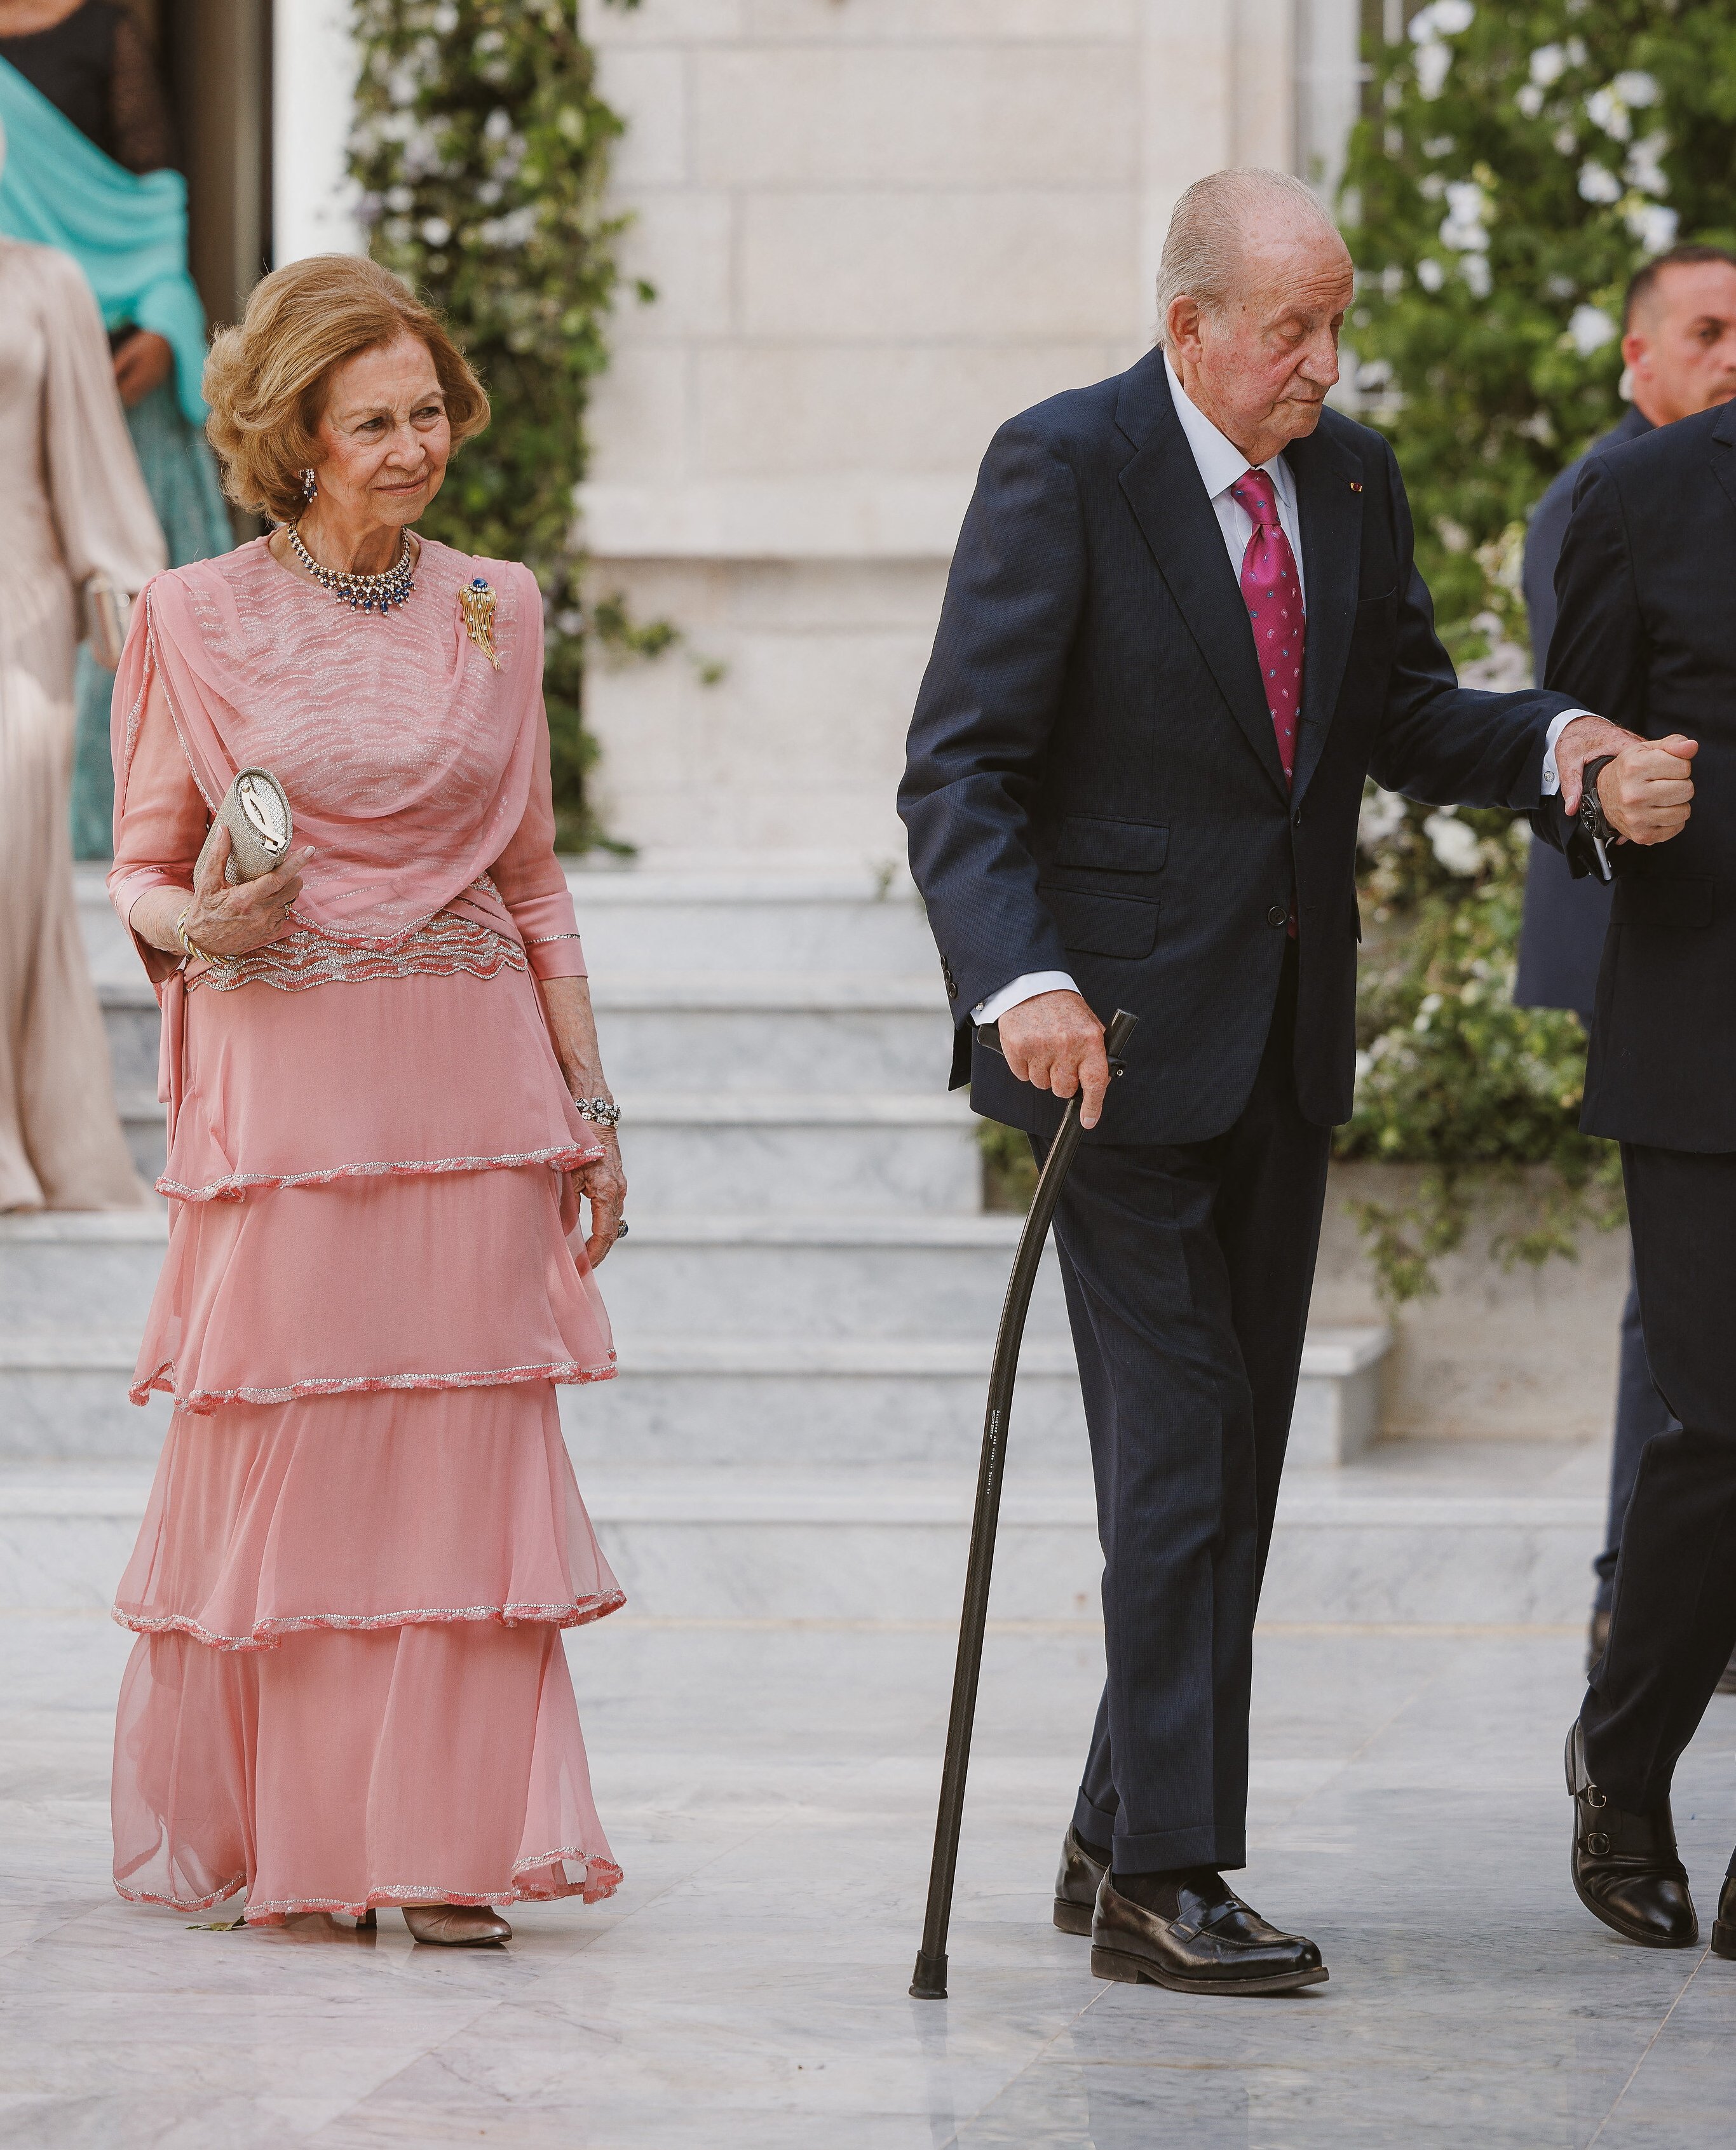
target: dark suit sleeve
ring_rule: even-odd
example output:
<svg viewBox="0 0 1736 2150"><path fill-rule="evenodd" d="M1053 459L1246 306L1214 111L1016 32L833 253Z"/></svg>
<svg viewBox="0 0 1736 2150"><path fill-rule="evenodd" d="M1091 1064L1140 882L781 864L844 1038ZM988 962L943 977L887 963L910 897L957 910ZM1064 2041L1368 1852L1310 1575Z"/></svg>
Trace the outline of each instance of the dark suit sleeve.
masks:
<svg viewBox="0 0 1736 2150"><path fill-rule="evenodd" d="M1041 780L1086 587L1086 548L1077 476L1056 443L1026 420L1014 420L997 435L985 458L955 553L936 638L913 716L898 808L908 830L911 866L943 958L956 1021L1012 980L1027 972L1069 968L1055 923L1037 895L1037 867L1027 843L1029 803Z"/></svg>
<svg viewBox="0 0 1736 2150"><path fill-rule="evenodd" d="M1646 732L1647 654L1625 521L1617 484L1601 457L1588 458L1578 479L1555 574L1556 624L1548 648L1545 677L1550 688L1638 734ZM1537 833L1557 849L1568 848L1572 829L1552 800L1532 817ZM1569 852L1577 876L1587 871L1584 860Z"/></svg>
<svg viewBox="0 0 1736 2150"><path fill-rule="evenodd" d="M1568 697L1535 689L1501 694L1462 688L1436 631L1431 598L1416 563L1413 527L1402 482L1390 447L1383 442L1391 535L1399 564L1396 635L1385 712L1370 758L1370 772L1382 786L1431 803L1531 810L1539 804L1549 721L1574 704Z"/></svg>
<svg viewBox="0 0 1736 2150"><path fill-rule="evenodd" d="M1539 502L1527 530L1523 554L1522 582L1533 659L1533 676L1539 687L1545 683L1547 656L1557 617L1555 574L1572 507L1573 492L1572 473L1562 473L1550 485Z"/></svg>

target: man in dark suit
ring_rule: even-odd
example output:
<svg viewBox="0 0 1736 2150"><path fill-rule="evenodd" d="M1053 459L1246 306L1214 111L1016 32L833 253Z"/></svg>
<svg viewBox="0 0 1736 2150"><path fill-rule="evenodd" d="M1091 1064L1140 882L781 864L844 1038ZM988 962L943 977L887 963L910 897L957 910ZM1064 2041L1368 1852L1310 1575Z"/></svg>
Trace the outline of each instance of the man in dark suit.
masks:
<svg viewBox="0 0 1736 2150"><path fill-rule="evenodd" d="M1730 1345L1736 1277L1736 403L1725 403L1587 460L1557 573L1559 613L1547 675L1563 692L1588 684L1698 790L1686 830L1656 851L1614 845L1611 924L1598 974L1582 1126L1621 1145L1644 1335L1652 1375L1678 1427L1654 1436L1644 1449L1623 1527L1607 1643L1568 1742L1568 1784L1576 1799L1573 1883L1587 1908L1627 1938L1663 1947L1693 1945L1698 1921L1675 1844L1668 1801L1673 1773L1736 1645L1736 1355ZM1725 1880L1711 1947L1736 1957L1736 1878ZM1625 779L1592 760L1586 777L1607 811ZM1538 825L1559 839L1558 813Z"/></svg>
<svg viewBox="0 0 1736 2150"><path fill-rule="evenodd" d="M1206 1992L1284 1991L1325 1975L1315 1946L1268 1925L1226 1888L1222 1870L1244 1865L1251 1634L1299 1370L1332 1128L1351 1109L1356 948L1355 835L1365 777L1436 800L1534 808L1557 780L1576 805L1582 761L1634 743L1560 694L1463 691L1435 633L1398 468L1384 439L1325 407L1354 275L1338 233L1299 181L1238 171L1199 181L1181 199L1166 239L1158 294L1162 346L1117 378L1054 398L1003 426L988 450L956 553L936 641L913 719L901 807L957 1025L955 1070L978 1110L1047 1143L1075 1091L1095 1131L1108 1079L1100 1018L1122 1005L1143 1018L1137 1047L1102 1132L1088 1134L1057 1214L1057 1234L1090 1431L1103 1547L1108 1679L1056 1889L1056 1923L1092 1937L1098 1975ZM972 1022L998 1022L1000 1053L972 1046Z"/></svg>
<svg viewBox="0 0 1736 2150"><path fill-rule="evenodd" d="M1635 273L1625 297L1622 350L1633 403L1619 423L1587 452L1596 454L1736 397L1736 257L1719 247L1688 244L1655 257ZM1575 878L1562 852L1536 839L1527 873L1515 1000L1521 1006L1572 1009L1589 1034L1596 977L1610 916L1610 887L1593 874ZM1593 1564L1597 1579L1587 1665L1601 1655L1605 1643L1622 1522L1645 1443L1674 1424L1651 1378L1642 1332L1637 1288L1631 1284L1622 1316L1608 1511L1604 1548ZM1555 574L1583 458L1562 470L1545 492L1532 519L1524 550L1523 581L1537 680L1540 685L1556 618ZM1736 1661L1719 1684L1736 1690Z"/></svg>

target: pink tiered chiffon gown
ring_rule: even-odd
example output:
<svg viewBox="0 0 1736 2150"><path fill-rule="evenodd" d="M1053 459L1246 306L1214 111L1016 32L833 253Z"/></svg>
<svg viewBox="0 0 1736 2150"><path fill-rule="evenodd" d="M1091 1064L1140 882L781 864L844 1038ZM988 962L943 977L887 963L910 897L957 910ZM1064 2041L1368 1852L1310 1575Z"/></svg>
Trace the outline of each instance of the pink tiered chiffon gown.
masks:
<svg viewBox="0 0 1736 2150"><path fill-rule="evenodd" d="M569 896L553 855L546 726L521 823L478 890L505 906L517 939L451 906L383 955L299 926L240 966L188 966L139 944L164 997L171 1236L133 1389L173 1395L173 1419L115 1617L139 1634L119 1698L114 1786L116 1887L129 1899L199 1910L245 1890L249 1922L391 1904L607 1896L621 1879L597 1815L561 1632L614 1610L623 1597L594 1538L560 1433L554 1385L608 1379L615 1366L606 1315L585 1258L568 1171L598 1153L594 1133L572 1108L542 1018L537 979L584 974ZM399 694L409 724L434 683L417 679L416 613L455 606L467 561L427 546L411 603L386 622L354 619L255 545L220 563L249 632L333 696ZM111 892L124 921L147 888L187 886L209 819L161 679L149 666L132 726Z"/></svg>

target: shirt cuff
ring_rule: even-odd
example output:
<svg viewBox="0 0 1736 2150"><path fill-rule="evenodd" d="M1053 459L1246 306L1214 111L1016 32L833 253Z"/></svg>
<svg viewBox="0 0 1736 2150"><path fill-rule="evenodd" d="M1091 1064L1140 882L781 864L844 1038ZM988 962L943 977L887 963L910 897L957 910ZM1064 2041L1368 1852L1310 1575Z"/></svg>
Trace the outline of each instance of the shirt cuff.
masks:
<svg viewBox="0 0 1736 2150"><path fill-rule="evenodd" d="M971 1012L974 1022L992 1024L1012 1008L1031 998L1052 991L1078 991L1076 982L1070 975L1057 972L1023 974L977 1005Z"/></svg>
<svg viewBox="0 0 1736 2150"><path fill-rule="evenodd" d="M1551 721L1547 734L1546 749L1542 774L1542 790L1545 797L1557 795L1562 788L1554 752L1561 733L1572 721L1596 714L1582 709L1573 709L1560 714Z"/></svg>

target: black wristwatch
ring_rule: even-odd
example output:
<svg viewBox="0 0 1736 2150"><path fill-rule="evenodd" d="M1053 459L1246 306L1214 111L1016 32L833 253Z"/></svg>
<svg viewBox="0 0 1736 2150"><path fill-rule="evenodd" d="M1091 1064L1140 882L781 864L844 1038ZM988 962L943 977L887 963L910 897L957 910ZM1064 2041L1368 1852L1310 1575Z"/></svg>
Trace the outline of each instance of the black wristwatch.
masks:
<svg viewBox="0 0 1736 2150"><path fill-rule="evenodd" d="M1609 846L1616 841L1618 835L1604 812L1597 787L1603 770L1617 758L1611 754L1594 758L1585 765L1582 777L1582 795L1576 820L1595 854L1599 877L1607 881L1612 878L1607 855Z"/></svg>

